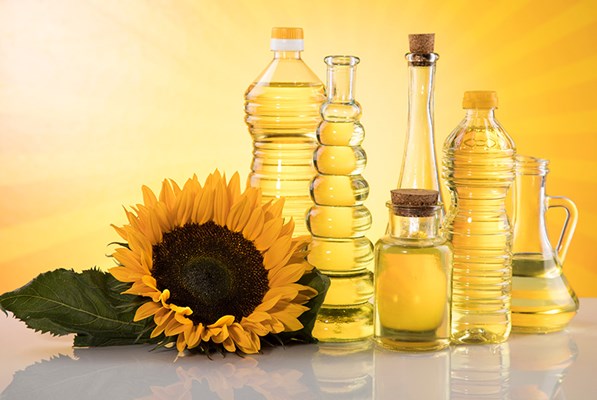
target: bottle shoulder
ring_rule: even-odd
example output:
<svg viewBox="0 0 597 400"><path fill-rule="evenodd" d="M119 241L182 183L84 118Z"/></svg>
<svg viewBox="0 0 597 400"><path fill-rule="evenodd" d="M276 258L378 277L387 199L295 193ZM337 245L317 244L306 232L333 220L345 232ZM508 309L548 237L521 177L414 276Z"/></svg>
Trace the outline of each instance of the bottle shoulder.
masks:
<svg viewBox="0 0 597 400"><path fill-rule="evenodd" d="M465 118L459 124L450 134L444 143L444 151L457 151L474 152L481 151L485 152L490 151L505 151L513 154L515 150L515 144L511 137L496 119L480 118L475 119Z"/></svg>
<svg viewBox="0 0 597 400"><path fill-rule="evenodd" d="M435 248L437 252L448 252L452 250L450 244L444 237L424 238L418 239L397 237L389 235L385 235L376 242L375 247L379 250L387 250L391 248L402 248L408 251L415 251L418 249L421 251L428 251Z"/></svg>
<svg viewBox="0 0 597 400"><path fill-rule="evenodd" d="M320 89L323 96L324 90L324 85L317 75L312 71L302 59L273 59L264 70L254 81L247 90L246 94L249 94L255 87L264 86L289 86L312 87Z"/></svg>

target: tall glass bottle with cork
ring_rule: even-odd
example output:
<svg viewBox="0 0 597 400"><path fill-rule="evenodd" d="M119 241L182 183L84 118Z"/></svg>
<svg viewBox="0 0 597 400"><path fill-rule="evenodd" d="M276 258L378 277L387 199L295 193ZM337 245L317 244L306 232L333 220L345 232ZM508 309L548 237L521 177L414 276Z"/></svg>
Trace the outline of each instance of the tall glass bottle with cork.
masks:
<svg viewBox="0 0 597 400"><path fill-rule="evenodd" d="M373 280L371 271L373 264L373 245L364 235L371 225L371 214L363 204L369 193L368 184L361 174L366 164L366 153L360 145L364 138L364 129L360 122L361 108L354 96L356 67L360 60L353 56L331 56L324 58L327 65L327 98L321 109L323 120L317 130L319 145L313 156L318 173L310 186L311 196L315 204L308 212L307 224L312 236L308 258L309 263L330 277L331 283L312 334L322 342L346 342L357 341L370 337L373 331L373 312L369 300L373 293Z"/></svg>
<svg viewBox="0 0 597 400"><path fill-rule="evenodd" d="M315 131L321 119L319 109L325 97L323 84L300 57L304 47L302 28L277 27L272 29L271 48L274 54L273 59L267 67L248 88L245 94L245 120L253 140L253 158L249 178L250 186L261 188L264 202L275 198L286 197L283 214L285 218L293 217L295 224L295 235L309 235L305 223L305 214L312 204L309 194L309 184L315 174L312 158L313 152L317 144Z"/></svg>
<svg viewBox="0 0 597 400"><path fill-rule="evenodd" d="M407 131L401 170L397 188L402 189L421 189L434 190L440 193L439 201L441 204L441 196L435 152L434 137L434 84L435 68L439 55L434 52L434 34L410 34L409 39L409 48L410 52L405 55L408 62L409 81L408 92L408 112Z"/></svg>
<svg viewBox="0 0 597 400"><path fill-rule="evenodd" d="M469 91L464 94L463 107L466 111L466 117L447 138L444 145L443 172L452 200L446 221L445 230L453 247L452 319L451 338L454 343L501 343L507 339L511 330L512 232L506 212L506 194L514 179L515 144L495 118L494 114L497 107L497 94L492 91Z"/></svg>

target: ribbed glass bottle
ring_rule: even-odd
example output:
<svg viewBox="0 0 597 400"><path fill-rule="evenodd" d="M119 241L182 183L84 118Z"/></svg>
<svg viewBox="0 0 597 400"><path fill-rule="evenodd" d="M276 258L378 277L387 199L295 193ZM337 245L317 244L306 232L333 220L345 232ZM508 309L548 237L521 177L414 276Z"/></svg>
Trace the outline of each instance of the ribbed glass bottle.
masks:
<svg viewBox="0 0 597 400"><path fill-rule="evenodd" d="M360 145L364 138L364 129L360 122L361 108L354 96L355 73L359 58L352 56L327 56L325 60L327 67L327 99L320 110L323 120L317 130L318 146L313 156L318 174L313 180L309 189L315 205L308 211L307 224L312 236L308 258L309 263L330 277L331 284L312 333L322 342L346 342L362 340L372 335L372 305L368 302L373 293L373 279L371 271L373 264L373 245L364 235L372 223L371 213L363 204L369 193L368 184L361 175L366 163L366 154Z"/></svg>
<svg viewBox="0 0 597 400"><path fill-rule="evenodd" d="M301 52L303 48L303 32L301 28L272 28L271 49L274 53L274 58L267 67L250 86L245 93L245 119L253 140L253 158L249 178L250 186L262 188L263 202L285 196L283 215L287 218L293 217L295 224L294 235L309 235L305 223L305 214L312 204L309 194L309 185L315 174L312 158L313 152L317 145L315 131L321 120L319 110L325 97L323 84L301 59Z"/></svg>
<svg viewBox="0 0 597 400"><path fill-rule="evenodd" d="M453 343L501 343L507 339L511 330L511 288L512 274L511 259L512 231L506 212L506 194L514 179L514 163L515 147L513 141L494 117L494 112L497 107L497 94L490 91L472 91L464 94L463 107L466 111L466 117L447 138L444 145L443 172L452 200L444 230L453 247L452 321L451 338Z"/></svg>

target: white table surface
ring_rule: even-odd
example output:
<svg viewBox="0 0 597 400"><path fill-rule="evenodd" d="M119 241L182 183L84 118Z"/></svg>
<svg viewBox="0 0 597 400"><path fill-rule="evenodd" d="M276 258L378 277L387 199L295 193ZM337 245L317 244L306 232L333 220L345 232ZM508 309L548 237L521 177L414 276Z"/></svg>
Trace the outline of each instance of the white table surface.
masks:
<svg viewBox="0 0 597 400"><path fill-rule="evenodd" d="M419 354L406 354L379 350L367 344L356 347L321 345L301 345L282 348L265 348L263 354L241 357L234 355L206 357L199 355L176 358L176 351L162 350L151 351L153 347L139 346L81 349L72 349L72 337L53 337L33 332L18 320L0 315L0 399L107 399L411 399L423 400L444 399L514 399L535 400L552 399L583 400L597 399L597 298L582 298L579 313L565 331L546 335L512 335L506 344L490 346L454 346L442 352Z"/></svg>

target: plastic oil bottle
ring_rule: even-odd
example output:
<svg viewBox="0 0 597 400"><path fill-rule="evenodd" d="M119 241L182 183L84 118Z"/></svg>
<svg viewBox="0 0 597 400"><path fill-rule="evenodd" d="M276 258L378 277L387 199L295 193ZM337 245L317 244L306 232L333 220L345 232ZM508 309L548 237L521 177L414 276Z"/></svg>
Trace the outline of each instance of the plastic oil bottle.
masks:
<svg viewBox="0 0 597 400"><path fill-rule="evenodd" d="M445 230L453 247L452 327L451 338L454 343L501 343L507 339L511 330L512 232L506 212L506 194L514 179L514 166L515 146L512 140L494 117L494 112L497 107L497 93L490 91L471 91L464 94L463 107L466 111L466 117L447 138L444 145L443 173L452 198L452 203L447 217Z"/></svg>
<svg viewBox="0 0 597 400"><path fill-rule="evenodd" d="M283 214L285 218L293 217L295 224L295 235L309 235L305 222L305 215L312 203L309 194L309 185L315 174L312 157L317 144L315 131L321 119L319 109L325 97L323 84L300 57L304 47L302 28L277 27L272 29L271 48L274 54L273 59L264 71L258 76L245 93L245 120L253 140L253 158L249 178L250 186L261 187L264 202L284 196L285 200Z"/></svg>

